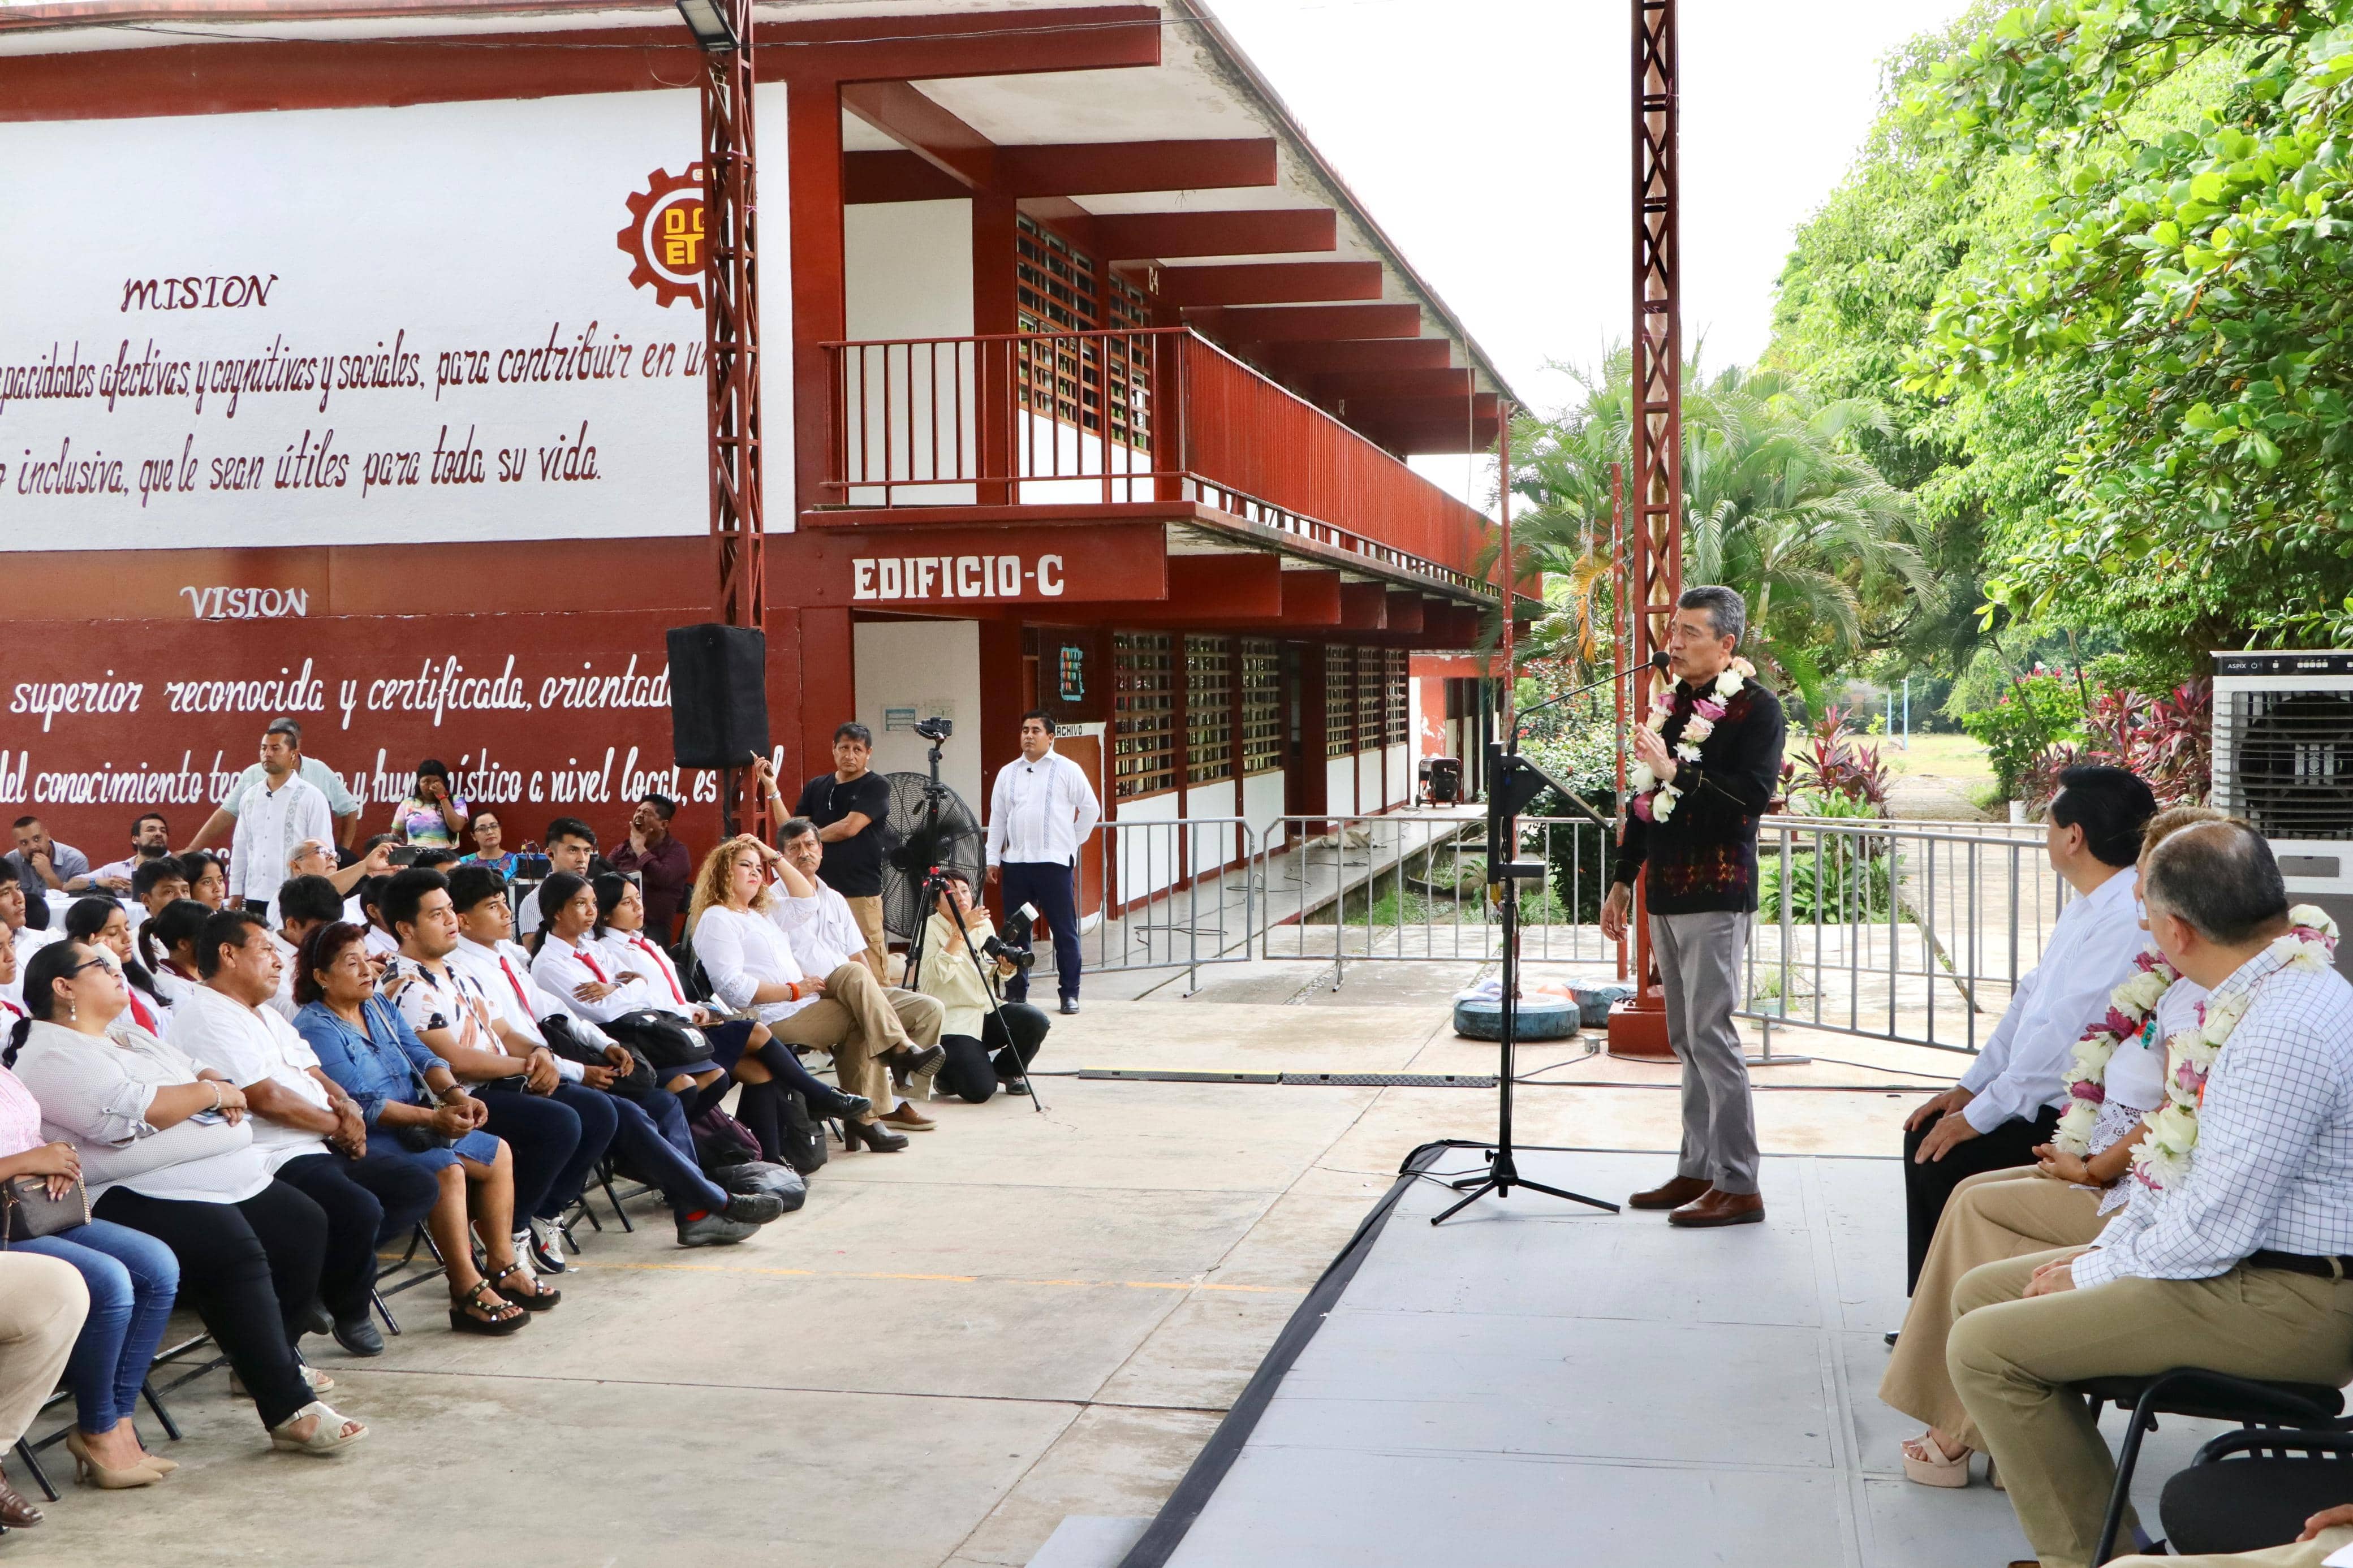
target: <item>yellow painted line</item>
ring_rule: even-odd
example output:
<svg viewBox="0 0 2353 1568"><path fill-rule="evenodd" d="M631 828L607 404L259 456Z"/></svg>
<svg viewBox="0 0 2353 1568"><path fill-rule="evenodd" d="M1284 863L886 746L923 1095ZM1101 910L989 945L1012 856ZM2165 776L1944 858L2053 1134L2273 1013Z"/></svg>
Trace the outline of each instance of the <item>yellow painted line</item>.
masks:
<svg viewBox="0 0 2353 1568"><path fill-rule="evenodd" d="M949 1274L748 1267L715 1264L649 1262L592 1262L575 1260L569 1264L573 1270L606 1269L700 1272L772 1277L962 1283L1001 1283L1082 1289L1107 1289L1219 1292L1304 1296L1304 1288L1267 1287L1200 1281L1134 1280L1093 1280L1069 1279L1032 1279Z"/></svg>

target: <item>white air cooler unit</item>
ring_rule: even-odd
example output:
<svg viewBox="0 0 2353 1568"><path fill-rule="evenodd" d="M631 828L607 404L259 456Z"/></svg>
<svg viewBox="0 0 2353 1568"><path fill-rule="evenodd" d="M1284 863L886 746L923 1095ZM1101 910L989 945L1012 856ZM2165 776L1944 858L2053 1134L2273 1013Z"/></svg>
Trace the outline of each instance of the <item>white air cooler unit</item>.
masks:
<svg viewBox="0 0 2353 1568"><path fill-rule="evenodd" d="M2343 930L2353 932L2353 652L2215 652L2211 803L2250 822L2267 837L2293 900L2326 908ZM2353 979L2353 941L2340 944L2337 967Z"/></svg>

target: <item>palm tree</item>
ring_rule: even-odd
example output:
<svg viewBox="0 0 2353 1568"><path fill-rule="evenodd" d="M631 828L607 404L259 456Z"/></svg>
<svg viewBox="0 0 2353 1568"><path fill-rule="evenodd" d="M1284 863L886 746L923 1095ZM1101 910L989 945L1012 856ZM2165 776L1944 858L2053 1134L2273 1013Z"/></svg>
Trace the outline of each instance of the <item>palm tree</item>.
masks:
<svg viewBox="0 0 2353 1568"><path fill-rule="evenodd" d="M1896 609L1907 595L1934 605L1942 595L1923 558L1921 535L1905 496L1886 483L1851 438L1857 429L1883 427L1885 415L1867 399L1818 401L1782 374L1729 370L1709 380L1687 366L1683 402L1684 581L1726 583L1747 598L1755 656L1818 702L1822 669L1865 648L1873 613ZM1609 466L1629 453L1629 357L1611 354L1599 381L1581 375L1585 402L1557 421L1525 418L1514 426L1514 493L1530 508L1514 520L1514 552L1522 570L1551 573L1563 584L1559 608L1538 630L1538 646L1591 659L1609 616Z"/></svg>

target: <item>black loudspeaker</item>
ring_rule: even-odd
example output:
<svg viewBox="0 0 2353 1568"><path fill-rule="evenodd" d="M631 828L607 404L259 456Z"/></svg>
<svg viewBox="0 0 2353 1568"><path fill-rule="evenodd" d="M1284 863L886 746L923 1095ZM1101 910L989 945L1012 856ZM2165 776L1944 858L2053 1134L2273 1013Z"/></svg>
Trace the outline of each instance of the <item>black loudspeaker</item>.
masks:
<svg viewBox="0 0 2353 1568"><path fill-rule="evenodd" d="M745 766L754 758L769 755L770 742L765 685L765 634L758 629L715 624L670 628L666 634L670 679L674 759L680 767L713 769Z"/></svg>

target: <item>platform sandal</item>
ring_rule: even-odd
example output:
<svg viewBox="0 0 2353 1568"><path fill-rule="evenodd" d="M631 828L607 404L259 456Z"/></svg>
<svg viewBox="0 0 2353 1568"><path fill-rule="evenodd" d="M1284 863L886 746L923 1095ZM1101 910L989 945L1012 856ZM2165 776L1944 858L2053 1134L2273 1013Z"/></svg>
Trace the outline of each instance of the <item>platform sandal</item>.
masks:
<svg viewBox="0 0 2353 1568"><path fill-rule="evenodd" d="M449 1306L449 1321L453 1332L501 1337L516 1332L528 1321L528 1313L521 1305L495 1292L489 1279L478 1279L475 1285ZM487 1318L477 1316L475 1309L491 1314Z"/></svg>
<svg viewBox="0 0 2353 1568"><path fill-rule="evenodd" d="M489 1280L501 1298L530 1313L552 1310L560 1303L563 1292L544 1287L519 1260L491 1274ZM529 1292L508 1289L499 1282L517 1273L533 1288Z"/></svg>

